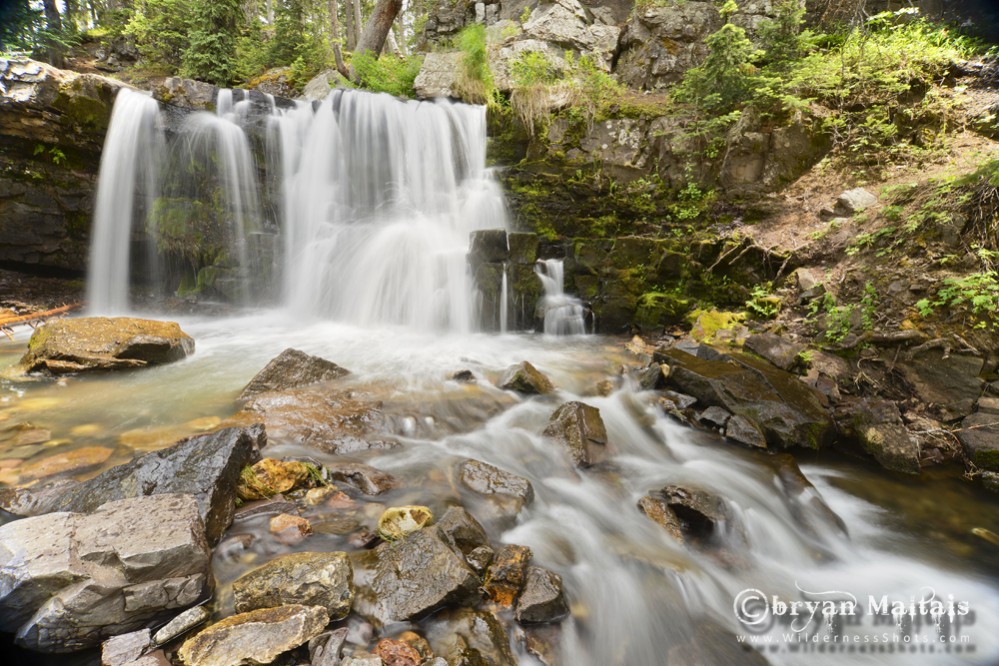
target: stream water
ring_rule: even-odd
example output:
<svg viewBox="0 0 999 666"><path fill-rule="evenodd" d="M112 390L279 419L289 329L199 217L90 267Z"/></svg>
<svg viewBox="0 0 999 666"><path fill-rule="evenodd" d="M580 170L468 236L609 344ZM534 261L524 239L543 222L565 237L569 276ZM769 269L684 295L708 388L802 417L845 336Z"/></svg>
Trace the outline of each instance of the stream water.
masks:
<svg viewBox="0 0 999 666"><path fill-rule="evenodd" d="M222 199L233 274L246 285L254 284L246 234L271 229L281 243L282 307L219 318L180 318L181 327L197 340L197 353L182 362L130 373L0 384L0 481L30 484L29 464L56 453L105 447L111 454L76 476L86 476L216 424L235 411L235 398L248 379L288 346L330 359L353 372L344 382L383 401L398 447L352 456L400 477L404 484L378 500L387 504L427 504L439 516L447 504L461 501L485 523L494 542L528 545L538 563L562 574L572 611L556 638L563 666L641 666L744 663L731 635L757 642L773 664L995 664L999 658L999 546L975 534L999 533L999 506L974 487L948 475L898 479L857 461L824 455L805 458L800 470L766 453L748 451L669 420L653 395L621 378L621 367L641 364L619 341L595 336L475 333L475 293L463 264L469 230L505 225L502 200L484 167L485 134L482 110L458 105L410 104L357 93L335 93L321 105L269 110L267 155L280 156L280 168L253 168L230 179L223 164L214 179L233 186ZM115 311L127 305L128 238L152 228L140 217L156 204L128 206L158 187L135 181L130 191L109 195L108 231L93 255L117 268L91 271L92 298L98 310ZM731 517L707 541L683 547L636 508L640 497L668 483L701 488L723 497ZM606 464L581 472L541 433L558 404L575 398L599 408L607 427L612 454ZM504 521L463 493L453 480L453 465L473 457L532 480L537 498L513 519ZM227 146L250 114L227 94L222 115L198 114L180 131L188 150L206 135ZM564 311L569 321L545 321L549 333L583 333L583 307L561 291L560 265L548 264L538 270L548 295L547 312ZM492 385L504 368L527 359L553 379L556 396L521 398ZM216 556L220 613L227 608L226 583L281 551L263 538L242 557ZM932 598L955 603L943 617L887 610L890 602L914 603ZM351 550L345 537L319 530L296 550ZM822 618L793 602L852 599L857 608ZM29 330L0 345L0 375L23 354ZM331 457L302 446L269 446L268 456ZM129 119L149 112L148 99L131 96ZM122 144L105 155L135 161L143 154ZM478 381L466 385L447 379L460 369L471 369ZM257 194L275 206L261 205L261 220L249 221ZM605 378L617 382L611 395L600 396L594 387ZM537 663L514 635L515 648L524 664ZM17 433L45 430L48 436L17 441ZM216 155L241 159L240 150L219 148ZM244 194L247 179L261 179L251 197ZM130 131L155 128L148 118Z"/></svg>

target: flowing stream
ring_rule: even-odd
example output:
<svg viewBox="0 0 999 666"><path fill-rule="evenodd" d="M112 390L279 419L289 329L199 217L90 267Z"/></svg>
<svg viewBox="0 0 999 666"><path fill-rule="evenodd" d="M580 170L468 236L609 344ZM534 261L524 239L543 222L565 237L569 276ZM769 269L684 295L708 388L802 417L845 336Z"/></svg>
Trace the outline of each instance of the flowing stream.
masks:
<svg viewBox="0 0 999 666"><path fill-rule="evenodd" d="M858 461L825 455L803 456L800 476L794 465L680 426L662 412L654 393L642 391L620 375L620 367L641 365L617 340L584 335L583 305L561 291L561 263L547 262L538 272L545 285L545 333L578 334L565 339L549 335L475 333L475 300L464 259L470 230L506 226L503 199L485 167L485 130L483 109L461 105L417 103L352 92L335 92L324 103L268 111L263 149L267 164L238 165L254 151L239 138L250 101L225 94L218 115L197 114L186 121L172 148L196 156L199 146L214 145L228 166L214 174L231 274L254 303L252 235L275 232L279 241L280 306L221 318L181 317L181 326L198 341L195 356L175 364L115 375L0 384L0 431L44 427L52 438L43 444L20 444L5 434L0 439L0 471L4 483L30 483L20 462L86 447L108 447L112 456L82 477L211 426L235 411L235 396L252 376L288 346L330 359L353 372L343 383L382 400L397 447L351 456L400 477L403 486L378 500L390 504L426 503L439 516L448 504L462 501L486 526L493 542L531 546L535 562L561 573L573 611L553 640L564 666L651 666L696 663L727 665L745 662L733 636L772 637L763 654L772 664L995 664L999 658L999 547L972 532L999 532L999 508L973 486L946 476L898 479ZM128 204L172 186L168 178L142 187L121 180L111 194L105 174L143 160L141 144L159 131L148 98L129 94L116 110L102 171L94 260L91 272L91 307L110 313L127 305L129 244L141 216L158 204ZM731 518L703 542L683 546L636 508L640 497L669 483L700 488L723 498ZM541 433L559 403L579 399L600 409L613 453L605 464L581 472ZM537 498L514 518L505 518L461 491L452 479L455 463L473 457L532 480ZM779 605L750 632L734 611L755 592L783 602L855 598L861 610L845 628L820 618L781 616ZM501 391L493 383L506 367L527 359L552 378L556 396L524 397ZM870 601L918 601L931 595L970 610L935 622L870 612ZM224 609L227 582L277 553L253 549L244 557L215 557ZM351 550L344 536L318 531L296 549ZM13 341L0 343L0 370L16 363L30 332L20 330ZM269 446L268 455L332 459L312 448ZM515 630L513 644L523 664L536 664ZM448 378L462 368L473 371L477 381L463 385ZM822 642L821 638L845 633L858 636L856 643ZM798 639L782 639L781 627L797 621ZM616 389L602 397L594 387L609 378ZM127 102L130 135L117 123ZM135 183L156 177L152 167L138 171ZM761 620L754 606L746 621Z"/></svg>

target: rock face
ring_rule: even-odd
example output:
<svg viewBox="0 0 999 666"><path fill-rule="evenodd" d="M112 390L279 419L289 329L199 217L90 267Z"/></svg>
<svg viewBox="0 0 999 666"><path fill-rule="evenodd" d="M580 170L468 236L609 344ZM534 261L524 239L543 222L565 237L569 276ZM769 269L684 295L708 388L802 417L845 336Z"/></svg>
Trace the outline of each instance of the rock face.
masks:
<svg viewBox="0 0 999 666"><path fill-rule="evenodd" d="M327 624L329 619L325 608L320 606L286 605L273 608L261 609L228 617L204 630L184 643L178 653L182 661L190 666L236 666L271 663L280 655L305 643L321 633Z"/></svg>
<svg viewBox="0 0 999 666"><path fill-rule="evenodd" d="M475 600L482 582L466 562L461 552L442 534L439 525L418 531L395 543L386 543L367 553L363 553L355 559L356 587L355 611L374 622L384 624L415 618L441 606L456 605Z"/></svg>
<svg viewBox="0 0 999 666"><path fill-rule="evenodd" d="M168 618L178 610L196 603L212 586L210 563L211 554L195 498L187 495L163 494L109 502L90 515L61 512L16 521L0 527L0 569L3 579L0 596L0 631L16 633L16 642L29 649L47 652L70 652L98 645L104 638L125 633Z"/></svg>
<svg viewBox="0 0 999 666"><path fill-rule="evenodd" d="M305 552L282 556L241 576L232 584L236 612L241 613L288 604L297 604L309 606L322 606L327 610L330 620L340 620L349 613L353 598L352 568L347 554L342 552Z"/></svg>
<svg viewBox="0 0 999 666"><path fill-rule="evenodd" d="M56 374L135 368L172 362L185 358L194 352L194 340L180 329L177 323L129 318L90 317L86 318L63 319L47 323L36 330L29 342L29 350L21 360L20 365L27 372L43 371Z"/></svg>
<svg viewBox="0 0 999 666"><path fill-rule="evenodd" d="M266 444L266 436L261 426L246 428L229 428L183 440L168 448L141 456L131 462L111 469L85 482L48 489L32 489L0 497L0 506L17 515L36 515L58 511L91 512L106 502L138 496L181 493L194 496L209 540L215 543L232 521L235 508L236 488L241 469L259 456L259 449Z"/></svg>
<svg viewBox="0 0 999 666"><path fill-rule="evenodd" d="M0 262L84 272L88 252L88 232L101 151L115 95L126 84L102 76L64 71L30 59L0 59L0 143L4 147L0 154Z"/></svg>
<svg viewBox="0 0 999 666"><path fill-rule="evenodd" d="M784 448L795 446L817 449L830 442L836 427L822 406L818 393L792 375L775 368L768 363L747 356L727 357L723 360L705 360L675 349L656 353L656 360L670 365L671 371L667 383L671 388L694 397L703 405L723 407L731 413L744 418L763 434L769 446Z"/></svg>
<svg viewBox="0 0 999 666"><path fill-rule="evenodd" d="M607 455L607 433L598 409L584 403L574 401L565 403L554 412L543 434L559 443L577 467L589 467L605 459Z"/></svg>
<svg viewBox="0 0 999 666"><path fill-rule="evenodd" d="M463 52L433 52L426 54L419 73L414 82L414 90L419 98L428 99L442 97L457 97L456 84L460 70L463 56Z"/></svg>
<svg viewBox="0 0 999 666"><path fill-rule="evenodd" d="M250 381L240 394L238 401L243 402L258 394L273 391L282 391L334 380L349 374L349 371L328 360L307 354L298 350L289 348L273 359Z"/></svg>
<svg viewBox="0 0 999 666"><path fill-rule="evenodd" d="M527 37L573 49L582 55L587 55L598 68L609 71L612 59L617 48L620 29L616 26L595 22L592 14L576 0L556 0L552 2L539 4L524 24L523 29Z"/></svg>

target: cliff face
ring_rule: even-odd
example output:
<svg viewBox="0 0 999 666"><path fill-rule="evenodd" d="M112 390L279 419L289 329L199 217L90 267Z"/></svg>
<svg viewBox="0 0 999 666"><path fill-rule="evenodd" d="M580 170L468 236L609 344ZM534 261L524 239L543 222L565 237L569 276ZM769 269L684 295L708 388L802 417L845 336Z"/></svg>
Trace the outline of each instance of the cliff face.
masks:
<svg viewBox="0 0 999 666"><path fill-rule="evenodd" d="M0 141L4 148L0 153L0 264L79 272L85 269L90 219L101 151L115 95L124 84L101 76L63 71L32 60L0 60Z"/></svg>

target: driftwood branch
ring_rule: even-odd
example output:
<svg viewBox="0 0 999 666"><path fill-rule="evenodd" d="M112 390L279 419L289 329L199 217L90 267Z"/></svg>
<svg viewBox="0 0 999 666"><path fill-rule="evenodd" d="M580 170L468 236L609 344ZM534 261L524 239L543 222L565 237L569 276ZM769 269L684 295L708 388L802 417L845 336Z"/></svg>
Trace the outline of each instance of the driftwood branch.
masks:
<svg viewBox="0 0 999 666"><path fill-rule="evenodd" d="M8 316L0 316L0 332L3 332L8 338L12 338L12 327L25 324L31 325L35 322L64 314L76 309L82 307L83 303L75 303L55 308L24 315Z"/></svg>

